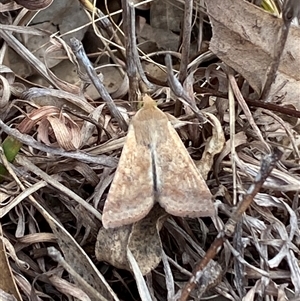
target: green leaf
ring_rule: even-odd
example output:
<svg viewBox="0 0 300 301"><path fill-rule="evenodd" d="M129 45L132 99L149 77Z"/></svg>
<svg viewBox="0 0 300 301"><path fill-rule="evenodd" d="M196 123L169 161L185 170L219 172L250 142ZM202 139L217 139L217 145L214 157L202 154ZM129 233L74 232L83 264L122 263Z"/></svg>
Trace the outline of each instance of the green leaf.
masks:
<svg viewBox="0 0 300 301"><path fill-rule="evenodd" d="M15 139L15 138L8 136L4 141L2 144L2 147L4 151L4 153L6 157L9 162L13 162L15 158L22 146L22 143ZM0 165L0 182L4 179L2 178L8 174L8 173L5 167L1 164Z"/></svg>

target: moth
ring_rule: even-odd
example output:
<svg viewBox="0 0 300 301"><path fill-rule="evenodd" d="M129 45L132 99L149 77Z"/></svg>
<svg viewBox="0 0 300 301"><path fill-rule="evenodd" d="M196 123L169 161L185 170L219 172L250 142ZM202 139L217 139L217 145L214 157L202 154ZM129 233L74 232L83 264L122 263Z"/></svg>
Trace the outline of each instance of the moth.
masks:
<svg viewBox="0 0 300 301"><path fill-rule="evenodd" d="M184 217L201 217L214 215L214 208L210 191L187 151L182 141L165 114L157 108L156 103L151 97L146 95L143 99L143 106L132 119L114 178L104 205L102 223L105 228L113 228L134 223L140 220L147 215L157 201L170 215Z"/></svg>

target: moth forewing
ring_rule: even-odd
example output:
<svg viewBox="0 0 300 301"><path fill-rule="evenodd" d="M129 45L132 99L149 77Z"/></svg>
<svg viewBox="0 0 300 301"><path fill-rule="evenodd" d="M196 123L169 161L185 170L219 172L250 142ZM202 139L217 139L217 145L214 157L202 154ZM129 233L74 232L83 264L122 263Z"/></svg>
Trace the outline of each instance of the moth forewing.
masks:
<svg viewBox="0 0 300 301"><path fill-rule="evenodd" d="M114 179L112 183L104 206L102 220L103 226L106 228L112 228L134 223L146 216L154 205L153 184L152 161L149 148L141 144L137 143L136 139L135 130L132 124L129 127L128 133L126 139L115 175Z"/></svg>
<svg viewBox="0 0 300 301"><path fill-rule="evenodd" d="M211 193L188 153L180 138L163 112L157 108L154 99L145 95L143 108L139 110L132 119L116 173L104 206L102 222L105 228L118 227L136 222L147 215L156 201L169 213L173 215L194 217L201 216L212 216L214 212Z"/></svg>
<svg viewBox="0 0 300 301"><path fill-rule="evenodd" d="M161 206L169 213L176 216L193 217L214 216L214 206L212 202L212 196L205 182L187 151L183 143L175 130L172 126L170 122L168 122L164 131L168 132L163 143L158 143L156 151L158 155L155 163L158 182L159 197L158 201Z"/></svg>

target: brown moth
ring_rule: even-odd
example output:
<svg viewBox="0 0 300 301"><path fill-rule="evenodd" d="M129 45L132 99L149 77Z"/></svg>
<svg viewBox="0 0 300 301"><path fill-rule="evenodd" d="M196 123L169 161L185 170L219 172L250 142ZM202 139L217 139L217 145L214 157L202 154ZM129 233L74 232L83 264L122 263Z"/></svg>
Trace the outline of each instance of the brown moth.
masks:
<svg viewBox="0 0 300 301"><path fill-rule="evenodd" d="M103 211L102 221L105 228L112 228L135 223L147 215L157 201L170 215L185 217L195 217L212 216L214 212L212 196L204 180L200 174L177 133L164 113L156 107L156 102L149 96L145 96L143 106L132 119L117 169L106 200Z"/></svg>

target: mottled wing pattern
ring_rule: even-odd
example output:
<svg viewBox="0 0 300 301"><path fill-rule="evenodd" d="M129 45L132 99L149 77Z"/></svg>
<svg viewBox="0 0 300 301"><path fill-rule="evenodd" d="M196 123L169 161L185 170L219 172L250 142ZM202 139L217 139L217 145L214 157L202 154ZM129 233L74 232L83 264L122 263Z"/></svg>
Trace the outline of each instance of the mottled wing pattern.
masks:
<svg viewBox="0 0 300 301"><path fill-rule="evenodd" d="M133 125L130 125L125 144L124 145L117 169L106 200L103 211L102 221L105 228L112 228L134 223L146 216L154 205L153 182L152 162L150 151L145 145L137 144Z"/></svg>
<svg viewBox="0 0 300 301"><path fill-rule="evenodd" d="M212 216L214 213L214 206L212 200L212 196L204 180L198 171L194 163L177 133L169 121L168 124L168 133L165 138L165 141L161 141L157 146L157 156L155 159L155 164L157 176L158 196L158 202L167 212L175 216L194 217Z"/></svg>

